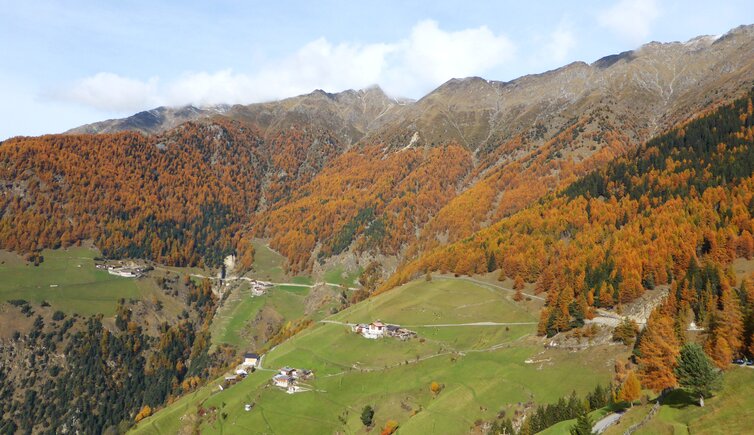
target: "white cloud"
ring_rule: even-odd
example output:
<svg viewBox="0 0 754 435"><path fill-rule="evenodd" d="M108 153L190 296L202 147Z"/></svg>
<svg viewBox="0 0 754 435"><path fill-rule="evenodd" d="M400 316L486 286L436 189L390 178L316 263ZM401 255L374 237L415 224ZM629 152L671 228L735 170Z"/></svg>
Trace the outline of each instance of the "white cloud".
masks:
<svg viewBox="0 0 754 435"><path fill-rule="evenodd" d="M599 24L612 30L619 36L635 44L646 42L646 38L650 35L651 25L660 15L660 10L656 0L621 0L609 8L598 13L597 17Z"/></svg>
<svg viewBox="0 0 754 435"><path fill-rule="evenodd" d="M53 93L52 98L74 101L84 105L103 110L122 111L128 111L149 106L157 102L157 87L158 81L157 77L144 81L123 77L112 73L102 72L93 76L82 79L73 85L69 90Z"/></svg>
<svg viewBox="0 0 754 435"><path fill-rule="evenodd" d="M453 32L444 32L435 21L426 20L417 24L412 30L410 37L395 46L395 53L399 58L383 75L385 87L400 94L415 96L425 92L451 78L481 75L495 67L511 60L515 53L515 46L505 35L496 35L486 26Z"/></svg>
<svg viewBox="0 0 754 435"><path fill-rule="evenodd" d="M569 25L562 21L561 23L549 36L549 40L545 45L545 52L548 59L559 63L565 61L572 50L576 45L576 38Z"/></svg>
<svg viewBox="0 0 754 435"><path fill-rule="evenodd" d="M338 91L351 88L357 89L378 83L393 95L417 97L451 78L482 74L512 59L515 52L515 46L506 36L494 34L487 26L452 32L442 30L435 21L425 20L416 24L407 39L389 43L360 44L352 43L334 44L323 38L309 42L291 55L266 64L255 72L244 73L227 70L212 72L188 72L169 82L155 78L144 81L122 77L112 73L101 73L81 80L68 91L55 93L56 98L102 109L128 112L163 105L177 106L186 104L249 103L287 97L309 92L318 88L330 91Z"/></svg>

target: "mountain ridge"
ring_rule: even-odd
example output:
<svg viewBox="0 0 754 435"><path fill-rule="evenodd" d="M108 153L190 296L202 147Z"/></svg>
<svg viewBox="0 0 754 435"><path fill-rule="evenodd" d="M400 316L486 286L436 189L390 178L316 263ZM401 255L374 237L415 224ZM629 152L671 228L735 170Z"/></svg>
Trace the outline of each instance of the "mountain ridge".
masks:
<svg viewBox="0 0 754 435"><path fill-rule="evenodd" d="M272 113L291 117L286 111L297 110L316 101L318 96L324 96L336 107L323 114L329 116L356 108L347 100L355 95L373 95L373 103L386 110L366 112L356 119L340 119L336 122L346 138L353 143L365 138L371 142L383 140L394 146L405 145L417 133L419 138L429 143L439 143L454 140L473 148L483 148L485 143L500 130L499 125L517 120L505 115L517 110L545 112L553 105L580 97L587 98L589 92L605 95L612 90L624 90L627 83L639 88L655 87L667 104L671 96L680 91L673 88L675 78L658 76L672 74L671 67L676 70L702 63L701 69L716 67L724 75L732 70L741 68L725 64L725 59L736 59L728 53L718 53L719 61L693 58L713 46L718 50L731 50L730 43L754 35L754 25L741 25L720 36L701 35L682 42L649 42L635 49L602 57L591 63L576 61L549 71L521 76L509 81L488 80L480 77L451 78L416 101L389 97L376 84L360 90L351 89L333 93L317 90L310 93L274 101L246 105L168 108L162 107L120 119L104 121L74 128L67 132L91 133L133 130L149 133L160 132L175 126L177 121L204 119L219 115L242 120L265 123L265 115ZM499 112L497 122L481 131L474 131L478 126L462 126L463 118L474 117L469 111L482 111L477 117ZM448 98L455 99L452 104L468 106L466 111L455 111L449 106L444 117L436 113L440 108L432 106L432 102L439 99L444 103ZM526 106L515 92L523 87L528 93L543 94L537 103ZM155 111L162 111L164 120L144 125L139 118ZM460 101L452 92L459 89L469 93L474 103ZM643 70L631 71L629 65L638 61L649 63ZM324 113L316 107L309 107L309 120ZM510 138L517 131L514 127L508 131L502 129L502 138ZM655 70L656 80L652 81L645 75L647 68ZM668 66L668 71L660 71L665 61L676 62ZM567 83L554 90L551 82ZM440 126L433 128L428 127L434 121L440 121ZM409 126L416 126L413 130L400 134L394 130L411 130ZM513 104L505 105L505 98L515 100ZM750 45L750 41L738 41L739 45ZM470 81L478 85L476 90L470 88ZM702 72L695 71L697 83ZM681 86L680 92L688 91L687 87ZM427 118L420 114L429 110ZM524 124L528 118L524 117L519 121ZM190 114L181 113L193 108Z"/></svg>
<svg viewBox="0 0 754 435"><path fill-rule="evenodd" d="M286 256L294 270L307 270L344 253L366 261L373 255L387 255L401 262L442 244L457 241L521 208L699 113L744 94L754 83L754 26L742 26L718 38L703 36L684 42L646 44L633 51L601 58L591 64L577 61L550 71L524 76L508 82L492 81L477 77L450 80L415 102L390 98L379 86L333 93L317 90L305 95L267 103L233 106L207 117L198 117L187 124L149 137L148 143L164 141L212 141L235 150L253 150L254 206L242 213L248 231L271 240L269 245ZM186 109L186 117L200 114L198 110ZM225 135L235 138L223 144Z"/></svg>

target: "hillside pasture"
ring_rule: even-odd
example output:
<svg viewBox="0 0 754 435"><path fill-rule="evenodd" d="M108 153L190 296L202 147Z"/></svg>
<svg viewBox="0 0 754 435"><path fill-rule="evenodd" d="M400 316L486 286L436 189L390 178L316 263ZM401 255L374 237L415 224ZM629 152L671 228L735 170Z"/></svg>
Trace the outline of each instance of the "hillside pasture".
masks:
<svg viewBox="0 0 754 435"><path fill-rule="evenodd" d="M509 292L463 280L448 278L413 282L356 305L325 319L334 323L318 323L271 350L262 360L263 367L238 384L224 391L211 384L196 393L194 400L180 400L179 410L173 405L139 424L138 431L149 434L148 428L176 427L162 420L175 420L182 416L187 425L196 423L196 411L200 408L217 410L212 416L202 418L198 427L202 433L329 433L337 431L364 433L359 415L365 404L375 407L375 425L381 428L389 418L400 422L400 432L410 434L468 432L477 419L491 420L502 410L512 412L526 402L551 403L575 390L582 395L601 381L604 385L609 379L617 347L594 348L588 352L572 352L554 349L543 350L541 339L533 337L536 328L534 316L511 300ZM458 324L454 326L415 326L420 338L403 341L391 338L369 340L353 333L347 323L368 322L376 319L406 325ZM308 390L291 395L270 385L270 379L278 368L285 365L315 370L315 378L301 384ZM502 326L460 325L474 322L525 323L521 325ZM432 381L444 386L438 395L429 390ZM255 404L251 412L243 410L246 403ZM465 306L475 306L477 310L467 310Z"/></svg>
<svg viewBox="0 0 754 435"><path fill-rule="evenodd" d="M16 254L4 251L0 255L0 300L22 299L35 303L46 301L55 308L65 312L86 315L101 313L107 316L113 315L117 301L122 298L129 299L138 299L155 295L158 290L152 280L127 278L111 275L107 271L95 269L94 258L100 253L95 249L83 247L74 247L66 249L45 250L40 253L45 259L38 267L26 262Z"/></svg>

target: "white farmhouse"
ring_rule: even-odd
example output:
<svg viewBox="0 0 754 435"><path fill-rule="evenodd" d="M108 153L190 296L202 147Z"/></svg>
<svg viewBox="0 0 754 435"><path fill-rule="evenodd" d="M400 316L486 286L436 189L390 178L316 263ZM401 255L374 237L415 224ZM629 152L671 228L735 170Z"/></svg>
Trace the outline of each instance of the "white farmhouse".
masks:
<svg viewBox="0 0 754 435"><path fill-rule="evenodd" d="M257 367L257 366L259 362L259 356L257 353L247 352L244 356L244 360L242 364L245 367Z"/></svg>

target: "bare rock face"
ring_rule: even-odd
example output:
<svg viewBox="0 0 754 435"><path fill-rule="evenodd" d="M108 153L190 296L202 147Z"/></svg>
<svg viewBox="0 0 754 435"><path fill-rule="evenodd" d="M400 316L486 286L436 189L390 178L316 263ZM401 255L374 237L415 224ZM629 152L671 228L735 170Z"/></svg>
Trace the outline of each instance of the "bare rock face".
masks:
<svg viewBox="0 0 754 435"><path fill-rule="evenodd" d="M635 50L605 57L592 63L576 62L545 73L529 75L508 82L490 81L477 77L452 79L417 101L390 98L377 86L357 91L353 90L332 94L317 90L309 94L273 102L248 105L170 108L162 107L117 120L109 120L72 129L68 133L101 133L130 130L152 133L162 132L186 121L222 116L250 123L268 135L293 127L329 130L344 144L381 143L398 148L455 142L483 155L519 135L529 147L537 147L580 119L588 118L584 129L620 130L632 141L642 142L710 104L731 99L751 87L754 80L754 25L737 27L721 37L700 36L685 42L648 43ZM582 142L597 149L601 145L586 134Z"/></svg>
<svg viewBox="0 0 754 435"><path fill-rule="evenodd" d="M643 141L708 105L732 98L751 87L754 77L754 26L742 26L720 37L700 36L685 42L649 43L635 50L605 57L591 64L576 62L546 73L525 76L509 82L488 81L478 77L450 80L417 102L396 108L381 120L380 127L369 135L395 146L405 146L416 132L426 144L456 142L482 154L519 134L525 134L533 144L541 144L554 136L576 120L585 117L591 118L587 125L602 122L603 126L625 131L633 141Z"/></svg>
<svg viewBox="0 0 754 435"><path fill-rule="evenodd" d="M112 133L122 131L135 131L148 134L157 133L168 130L186 122L209 117L225 113L230 107L226 105L222 105L199 108L190 105L178 108L160 107L150 110L140 112L132 116L121 119L113 119L77 127L66 132L70 134L89 134Z"/></svg>

